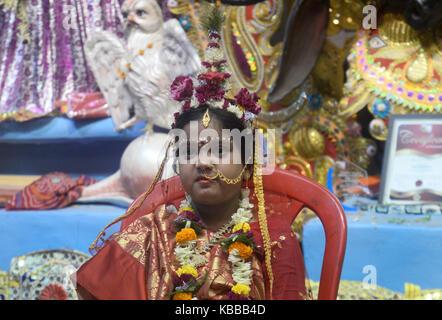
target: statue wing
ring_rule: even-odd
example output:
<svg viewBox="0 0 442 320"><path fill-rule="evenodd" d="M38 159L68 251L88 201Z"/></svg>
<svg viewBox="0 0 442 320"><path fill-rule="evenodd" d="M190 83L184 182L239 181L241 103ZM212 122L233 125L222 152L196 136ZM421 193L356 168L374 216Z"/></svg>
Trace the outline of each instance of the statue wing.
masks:
<svg viewBox="0 0 442 320"><path fill-rule="evenodd" d="M119 126L130 118L130 110L132 106L132 99L130 93L125 85L125 79L119 69L122 64L126 51L122 41L113 33L106 31L100 31L93 34L87 41L85 47L85 53L88 64L94 75L96 81L108 105L115 127Z"/></svg>
<svg viewBox="0 0 442 320"><path fill-rule="evenodd" d="M201 67L201 63L199 55L188 38L184 30L176 19L170 19L164 23L164 32L161 58L166 68L166 72L170 80L173 81L175 77L193 75L199 71Z"/></svg>

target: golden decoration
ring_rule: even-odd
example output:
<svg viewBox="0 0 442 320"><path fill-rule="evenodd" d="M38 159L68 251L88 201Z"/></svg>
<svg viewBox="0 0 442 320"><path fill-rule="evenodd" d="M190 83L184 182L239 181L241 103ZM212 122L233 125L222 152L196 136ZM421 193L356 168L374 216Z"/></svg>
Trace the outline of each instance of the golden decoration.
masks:
<svg viewBox="0 0 442 320"><path fill-rule="evenodd" d="M424 52L419 52L417 55L406 68L406 78L411 81L414 82L418 83L424 81L428 76L431 71L426 56Z"/></svg>
<svg viewBox="0 0 442 320"><path fill-rule="evenodd" d="M303 238L303 228L306 223L310 220L316 217L317 217L316 213L312 210L306 207L304 207L296 217L292 223L291 228L293 232L297 237L299 242L302 242Z"/></svg>
<svg viewBox="0 0 442 320"><path fill-rule="evenodd" d="M364 1L358 0L330 0L329 21L327 29L327 38L312 72L314 83L316 88L320 88L322 94L326 95L338 100L342 98L343 94L342 90L345 78L344 69L344 64L347 56L355 39L356 31L359 30L362 23Z"/></svg>
<svg viewBox="0 0 442 320"><path fill-rule="evenodd" d="M200 4L197 2L190 2L190 0L177 0L173 3L177 3L175 7L171 7L171 2L167 3L169 11L174 14L180 16L184 16L189 19L190 27L186 32L189 39L198 53L200 57L204 57L204 49L207 44L207 38L203 30L199 21L200 11Z"/></svg>
<svg viewBox="0 0 442 320"><path fill-rule="evenodd" d="M415 30L408 25L401 14L387 13L383 17L383 21L378 27L380 37L385 41L400 45L405 44L410 45L414 45L418 44L419 40L419 32Z"/></svg>
<svg viewBox="0 0 442 320"><path fill-rule="evenodd" d="M314 180L324 186L327 186L327 180L329 169L335 165L335 161L329 156L324 155L324 156L319 157L315 162L314 173Z"/></svg>
<svg viewBox="0 0 442 320"><path fill-rule="evenodd" d="M329 23L327 31L327 35L334 35L340 32L342 29L347 30L353 30L355 31L359 29L362 23L363 15L363 7L367 4L363 1L359 0L330 0L329 17Z"/></svg>
<svg viewBox="0 0 442 320"><path fill-rule="evenodd" d="M245 165L244 165L241 171L237 177L233 178L227 178L218 168L216 175L211 177L206 175L203 171L202 174L206 179L210 180L214 180L218 178L228 184L233 185L242 182L242 178L248 166L247 164Z"/></svg>
<svg viewBox="0 0 442 320"><path fill-rule="evenodd" d="M442 289L435 289L423 290L418 286L413 284L407 283L404 284L405 289L405 293L394 291L377 285L375 286L371 286L362 282L356 281L341 280L340 283L337 300L442 300ZM314 297L317 297L319 286L319 282L315 282L310 280L309 283L312 289Z"/></svg>
<svg viewBox="0 0 442 320"><path fill-rule="evenodd" d="M405 294L404 299L407 300L442 300L442 289L433 289L421 290L420 286L409 283L405 283Z"/></svg>
<svg viewBox="0 0 442 320"><path fill-rule="evenodd" d="M261 32L258 42L259 49L261 54L266 57L272 57L276 55L280 55L282 52L283 43L281 42L272 46L270 43L270 39L278 28L281 22L283 6L283 0L275 0L271 2L267 1L261 2L256 5L253 10L253 20L249 23L250 27L248 27L254 31L252 33Z"/></svg>
<svg viewBox="0 0 442 320"><path fill-rule="evenodd" d="M8 273L4 271L0 271L0 296L4 296L3 297L4 300L8 300L8 295L9 281L9 277Z"/></svg>
<svg viewBox="0 0 442 320"><path fill-rule="evenodd" d="M320 132L314 128L308 127L304 127L297 129L290 133L289 136L293 148L296 154L297 154L308 161L312 161L317 159L324 152L325 144L324 138Z"/></svg>
<svg viewBox="0 0 442 320"><path fill-rule="evenodd" d="M225 18L222 37L225 47L227 60L232 72L233 77L238 87L245 87L251 91L258 92L262 86L264 78L264 62L263 57L260 53L259 49L251 33L248 29L248 25L244 18L245 16L246 7L242 6L225 6ZM236 57L235 46L240 46L243 51L249 67L250 74L245 74L241 69ZM236 40L236 44L232 42Z"/></svg>
<svg viewBox="0 0 442 320"><path fill-rule="evenodd" d="M313 81L316 88L321 88L321 93L339 100L343 97L343 89L345 77L344 68L344 64L348 54L354 41L354 36L345 41L343 48L340 48L330 40L326 38L323 48L313 69L312 74Z"/></svg>
<svg viewBox="0 0 442 320"><path fill-rule="evenodd" d="M265 205L264 192L262 178L262 168L260 163L261 147L259 143L255 143L254 165L253 176L253 180L255 188L254 192L257 197L258 201L258 217L261 234L262 236L265 255L265 262L269 278L270 288L270 300L272 300L273 288L274 276L272 271L271 254L271 240L269 232L267 223L267 219L265 209Z"/></svg>
<svg viewBox="0 0 442 320"><path fill-rule="evenodd" d="M347 74L347 80L343 88L343 96L339 103L339 116L346 118L367 107L369 112L376 118L369 124L369 130L374 139L385 140L388 135L388 125L387 120L390 114L429 113L440 113L442 106L442 54L441 50L442 44L442 24L428 30L417 31L407 24L402 14L385 13L377 30L364 30L360 31L348 57L349 67Z"/></svg>
<svg viewBox="0 0 442 320"><path fill-rule="evenodd" d="M294 171L299 173L309 178L313 179L313 175L312 170L310 163L303 159L303 158L295 156L287 156L282 162L279 166L281 169Z"/></svg>
<svg viewBox="0 0 442 320"><path fill-rule="evenodd" d="M204 127L207 128L211 120L209 113L209 109L207 108L206 112L204 114L202 121Z"/></svg>
<svg viewBox="0 0 442 320"><path fill-rule="evenodd" d="M373 140L361 137L356 138L348 138L348 143L352 151L350 155L350 158L353 163L363 168L368 168L371 159L377 152L377 145Z"/></svg>
<svg viewBox="0 0 442 320"><path fill-rule="evenodd" d="M3 6L3 11L8 11L13 10L17 19L19 22L17 28L19 32L23 39L29 42L30 40L28 17L26 10L26 2L22 0L23 1L11 0L0 0L0 7Z"/></svg>

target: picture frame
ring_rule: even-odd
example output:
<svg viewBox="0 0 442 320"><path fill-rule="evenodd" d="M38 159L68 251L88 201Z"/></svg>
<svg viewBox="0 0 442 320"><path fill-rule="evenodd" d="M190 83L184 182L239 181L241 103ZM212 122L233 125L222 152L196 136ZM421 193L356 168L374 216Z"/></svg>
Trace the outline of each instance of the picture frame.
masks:
<svg viewBox="0 0 442 320"><path fill-rule="evenodd" d="M438 203L442 202L442 114L408 114L406 115L393 115L389 116L388 135L385 147L380 183L379 198L379 204L409 204Z"/></svg>

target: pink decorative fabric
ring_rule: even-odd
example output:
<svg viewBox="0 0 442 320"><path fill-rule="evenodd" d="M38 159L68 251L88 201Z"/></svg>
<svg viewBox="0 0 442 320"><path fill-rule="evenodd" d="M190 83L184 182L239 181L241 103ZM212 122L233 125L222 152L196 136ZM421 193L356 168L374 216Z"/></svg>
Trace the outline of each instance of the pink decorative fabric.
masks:
<svg viewBox="0 0 442 320"><path fill-rule="evenodd" d="M95 183L95 179L82 175L78 178L74 179L64 173L58 172L53 172L43 176L34 182L27 186L21 191L16 194L8 203L5 209L8 210L39 210L63 208L70 204L81 196L82 187Z"/></svg>

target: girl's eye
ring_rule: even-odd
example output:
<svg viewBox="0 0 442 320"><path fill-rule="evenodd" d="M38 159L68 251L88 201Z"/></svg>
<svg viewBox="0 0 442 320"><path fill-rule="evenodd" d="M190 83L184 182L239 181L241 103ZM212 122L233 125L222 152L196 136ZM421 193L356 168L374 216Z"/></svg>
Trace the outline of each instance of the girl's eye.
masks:
<svg viewBox="0 0 442 320"><path fill-rule="evenodd" d="M126 11L122 12L122 14L123 18L127 18L128 17L128 13L129 12Z"/></svg>
<svg viewBox="0 0 442 320"><path fill-rule="evenodd" d="M198 150L192 150L195 149L190 147L192 146L188 145L186 146L184 146L178 150L178 154L177 156L179 157L180 152L183 152L183 155L187 158L185 159L189 159L193 157L198 155Z"/></svg>
<svg viewBox="0 0 442 320"><path fill-rule="evenodd" d="M224 143L220 143L219 150L219 155L220 157L226 155L228 155L231 151L231 147L230 143L226 142L222 142Z"/></svg>
<svg viewBox="0 0 442 320"><path fill-rule="evenodd" d="M187 156L190 157L191 157L198 154L198 152L193 150L190 149L192 148L188 148L187 151Z"/></svg>
<svg viewBox="0 0 442 320"><path fill-rule="evenodd" d="M221 145L219 148L219 153L222 154L228 153L230 150L229 151L229 146L227 145Z"/></svg>

